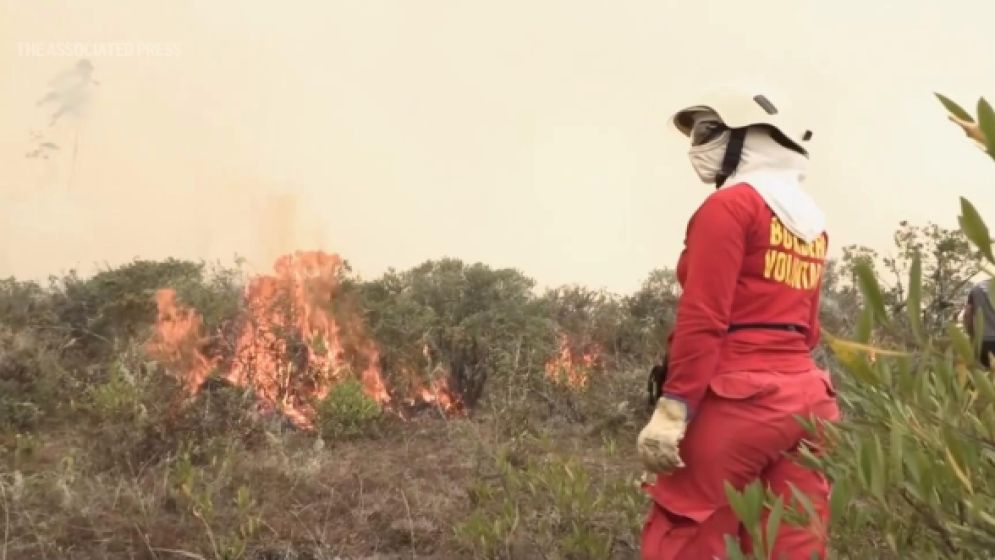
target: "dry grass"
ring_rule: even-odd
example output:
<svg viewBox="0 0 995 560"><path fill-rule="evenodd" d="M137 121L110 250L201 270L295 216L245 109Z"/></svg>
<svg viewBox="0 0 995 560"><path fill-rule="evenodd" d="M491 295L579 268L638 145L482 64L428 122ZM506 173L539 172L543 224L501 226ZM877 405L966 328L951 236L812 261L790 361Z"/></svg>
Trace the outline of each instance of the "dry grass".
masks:
<svg viewBox="0 0 995 560"><path fill-rule="evenodd" d="M23 435L5 452L0 487L3 527L0 560L21 558L250 559L320 559L465 558L483 555L483 549L457 531L471 516L499 520L502 513L478 499L482 486L502 485L503 469L511 468L532 477L529 465L554 465L574 461L599 484L632 480L638 472L629 448L638 424L639 375L603 380L581 396L549 388L544 397L524 395L520 402L488 403L471 418L442 419L436 410L426 410L410 421L384 421L363 437L332 441L248 416L226 423L202 410L190 409L174 425L186 426L173 440L148 427L148 418L111 415L121 426L95 424L93 411L55 429ZM530 557L542 544L541 558L563 558L551 529L525 524L504 537L505 551L490 556ZM513 496L522 514L538 516L557 500L551 489ZM628 558L633 554L632 527L612 527L620 536L612 558ZM187 424L209 421L229 428L192 430ZM218 403L204 399L196 404L217 413ZM628 522L604 511L611 524ZM130 421L139 433L126 436ZM247 421L259 424L252 431L244 428Z"/></svg>

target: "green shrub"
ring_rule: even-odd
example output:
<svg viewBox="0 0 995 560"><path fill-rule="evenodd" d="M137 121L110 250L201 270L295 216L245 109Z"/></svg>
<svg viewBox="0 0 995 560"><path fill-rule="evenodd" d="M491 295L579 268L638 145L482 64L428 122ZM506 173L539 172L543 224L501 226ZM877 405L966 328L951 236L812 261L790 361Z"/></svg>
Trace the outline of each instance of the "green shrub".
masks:
<svg viewBox="0 0 995 560"><path fill-rule="evenodd" d="M140 385L144 380L138 378L123 361L116 361L110 365L109 378L102 383L91 387L87 392L89 406L91 413L103 423L120 423L134 426L144 424L144 417L147 412L143 404L143 396L141 392L144 388Z"/></svg>
<svg viewBox="0 0 995 560"><path fill-rule="evenodd" d="M232 269L216 268L208 271L205 264L171 259L162 261L137 260L119 267L101 271L89 278L81 278L74 272L61 278L52 278L50 287L52 303L60 325L71 332L86 357L92 359L107 357L113 351L125 347L129 341L146 338L156 316L155 292L162 288L174 288L182 300L203 315L205 332L211 333L224 322L234 317L241 304L241 295L238 272Z"/></svg>
<svg viewBox="0 0 995 560"><path fill-rule="evenodd" d="M168 474L171 496L184 512L199 521L212 560L240 560L245 557L249 545L261 527L261 517L258 513L259 506L248 487L244 485L235 486L232 468L233 455L239 446L232 444L214 452L203 464L193 460L189 448L181 449L168 466Z"/></svg>
<svg viewBox="0 0 995 560"><path fill-rule="evenodd" d="M76 428L87 431L95 463L99 468L129 470L137 465L154 463L169 458L183 446L193 446L195 458L208 455L231 439L248 448L264 442L266 430L274 427L264 422L257 412L257 402L251 392L211 377L196 395L190 396L156 363L145 358L141 345L136 344L105 365L95 367L101 371L94 376L102 380L83 391L79 397L79 407L86 414Z"/></svg>
<svg viewBox="0 0 995 560"><path fill-rule="evenodd" d="M28 329L15 331L0 325L0 432L19 432L35 430L45 420L53 421L56 415L65 409L68 399L75 387L71 378L60 363L58 346L55 341L33 330Z"/></svg>
<svg viewBox="0 0 995 560"><path fill-rule="evenodd" d="M466 520L455 526L457 540L478 558L514 558L541 557L553 559L604 560L626 551L631 553L637 550L639 524L645 515L646 500L634 483L615 473L555 454L530 458L518 467L505 448L498 456L496 476L485 478L469 488L469 496L474 508Z"/></svg>
<svg viewBox="0 0 995 560"><path fill-rule="evenodd" d="M34 282L26 282L18 281L13 278L0 279L0 324L14 330L22 330L47 331L58 330L58 319L50 293L41 286Z"/></svg>
<svg viewBox="0 0 995 560"><path fill-rule="evenodd" d="M44 421L53 421L64 408L76 388L75 383L63 363L62 354L75 343L66 330L60 327L48 292L36 283L18 281L11 278L0 280L0 433L34 431Z"/></svg>
<svg viewBox="0 0 995 560"><path fill-rule="evenodd" d="M348 379L335 385L317 407L318 426L323 436L330 439L347 439L375 433L383 413L379 404L364 393L362 384L358 380Z"/></svg>
<svg viewBox="0 0 995 560"><path fill-rule="evenodd" d="M510 381L524 371L539 376L545 360L555 349L553 324L532 292L534 281L514 269L493 269L481 263L467 264L455 258L426 262L406 272L390 271L381 278L361 285L362 302L373 337L380 343L382 364L389 385L403 387L411 381L406 376L434 370L439 364L450 372L452 388L458 393L467 407L472 408L487 394L502 392Z"/></svg>
<svg viewBox="0 0 995 560"><path fill-rule="evenodd" d="M124 353L105 365L97 365L92 369L100 371L94 375L102 380L85 389L78 398L80 408L84 413L76 427L88 433L94 463L98 468L127 470L136 465L157 460L170 452L154 442L156 430L164 428L173 393L173 384L156 368L143 360L140 351L134 350Z"/></svg>
<svg viewBox="0 0 995 560"><path fill-rule="evenodd" d="M624 312L618 336L619 353L642 366L655 362L663 355L667 337L676 319L677 302L681 291L675 272L671 269L655 269L649 273L638 291L624 298Z"/></svg>

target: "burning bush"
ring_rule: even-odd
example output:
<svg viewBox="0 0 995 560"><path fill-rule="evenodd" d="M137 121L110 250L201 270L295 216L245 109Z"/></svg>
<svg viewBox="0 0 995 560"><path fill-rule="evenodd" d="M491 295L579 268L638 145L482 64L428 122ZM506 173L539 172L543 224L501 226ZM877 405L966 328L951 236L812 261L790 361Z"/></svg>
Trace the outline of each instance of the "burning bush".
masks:
<svg viewBox="0 0 995 560"><path fill-rule="evenodd" d="M333 387L350 379L360 382L366 397L381 406L389 407L398 399L390 394L382 376L379 347L366 333L362 318L342 293L345 269L340 256L321 252L298 252L276 260L274 274L254 277L245 289L243 314L233 322L235 330L228 348L209 350L203 333L201 316L194 310L178 302L174 291L165 288L157 293L158 313L154 335L148 345L149 353L164 362L188 394L195 395L214 370L229 384L250 389L264 412L282 414L300 428L314 428L315 403L325 398ZM444 378L427 386L414 379L405 398L455 403Z"/></svg>
<svg viewBox="0 0 995 560"><path fill-rule="evenodd" d="M61 278L52 280L49 301L57 317L58 325L75 339L75 348L82 359L105 359L131 340L147 336L149 327L156 318L156 302L153 296L157 290L169 287L186 303L196 308L207 331L213 331L226 320L237 315L239 302L238 283L238 271L234 269L209 268L203 263L169 259L160 262L137 260L116 268L103 270L89 278L83 279L73 272Z"/></svg>
<svg viewBox="0 0 995 560"><path fill-rule="evenodd" d="M480 263L468 264L456 259L443 259L424 263L406 272L389 272L380 279L364 284L361 289L371 331L381 344L386 375L391 385L404 383L410 372L423 372L437 384L448 378L447 386L459 395L461 405L467 409L475 408L483 396L486 384L500 383L492 391L497 394L510 383L521 383L520 375L541 372L541 365L553 346L551 322L532 293L534 282L514 269L493 269Z"/></svg>
<svg viewBox="0 0 995 560"><path fill-rule="evenodd" d="M566 333L561 333L557 336L559 343L559 351L546 363L545 370L550 381L556 384L561 384L573 389L584 389L588 386L589 378L592 372L603 367L603 356L598 343L590 342L580 347L571 341L570 337Z"/></svg>

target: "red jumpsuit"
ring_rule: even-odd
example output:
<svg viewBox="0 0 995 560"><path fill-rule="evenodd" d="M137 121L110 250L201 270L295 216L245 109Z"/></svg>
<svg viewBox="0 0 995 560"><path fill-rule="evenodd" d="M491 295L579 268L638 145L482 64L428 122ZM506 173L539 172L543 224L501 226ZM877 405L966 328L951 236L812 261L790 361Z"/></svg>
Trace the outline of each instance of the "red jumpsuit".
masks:
<svg viewBox="0 0 995 560"><path fill-rule="evenodd" d="M774 546L773 559L825 558L829 484L823 476L796 463L791 456L803 439L810 439L795 415L835 421L840 415L830 377L813 362L811 351L819 339L819 296L827 243L827 235L805 244L782 225L756 191L747 184L737 184L713 192L692 217L676 274L683 290L669 347L668 375L662 393L687 403L691 420L679 450L686 467L658 477L656 483L643 485L653 501L641 535L643 560L698 560L725 557L724 534L739 536L747 550L751 544L728 504L723 484L727 479L737 490L758 479L793 505L791 484L808 495L821 517L809 527L794 527L782 521ZM758 323L797 325L797 331L758 328ZM734 325L751 327L730 330Z"/></svg>

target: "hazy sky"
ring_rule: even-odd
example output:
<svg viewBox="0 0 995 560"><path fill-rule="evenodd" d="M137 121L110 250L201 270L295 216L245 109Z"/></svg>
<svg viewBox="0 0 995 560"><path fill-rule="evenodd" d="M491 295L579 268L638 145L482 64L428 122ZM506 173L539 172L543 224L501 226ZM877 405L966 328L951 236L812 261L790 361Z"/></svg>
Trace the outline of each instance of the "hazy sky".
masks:
<svg viewBox="0 0 995 560"><path fill-rule="evenodd" d="M971 106L981 94L995 98L995 2L906 0L522 1L355 0L331 2L0 0L0 276L38 277L75 267L85 273L135 257L248 258L260 269L281 250L320 248L341 253L366 277L443 256L519 268L545 285L575 282L622 292L634 290L652 268L675 265L687 219L710 189L699 183L689 166L684 143L665 127L665 118L702 90L741 80L775 84L808 118L815 133L808 187L829 215L831 255L850 242L886 248L900 219L955 225L959 195L967 195L984 210L995 208L995 165L948 122L931 92L941 91ZM93 84L73 76L73 48L89 49ZM49 126L56 105L36 103L54 88L71 111ZM45 140L59 145L48 160L24 157Z"/></svg>

